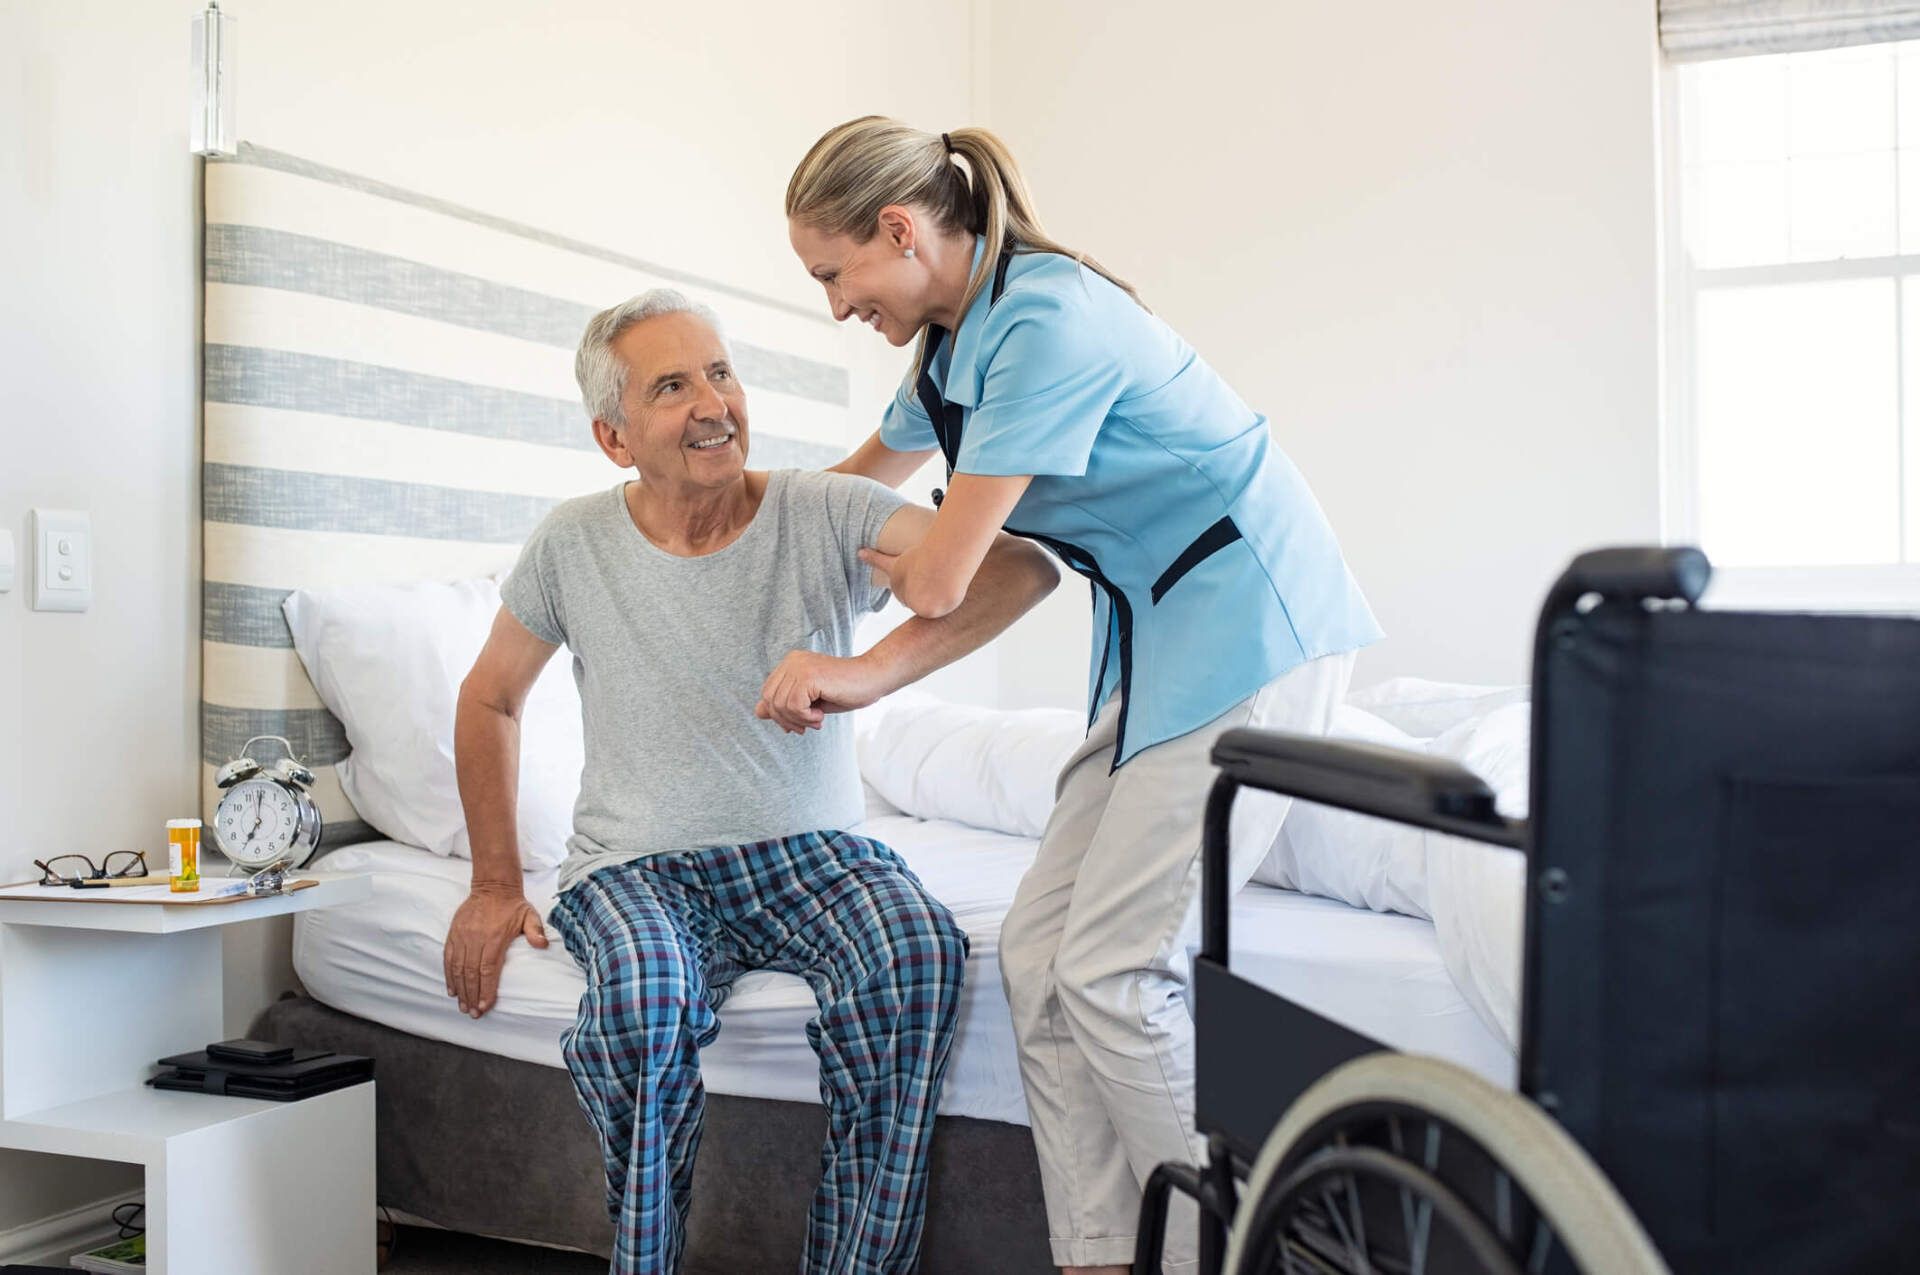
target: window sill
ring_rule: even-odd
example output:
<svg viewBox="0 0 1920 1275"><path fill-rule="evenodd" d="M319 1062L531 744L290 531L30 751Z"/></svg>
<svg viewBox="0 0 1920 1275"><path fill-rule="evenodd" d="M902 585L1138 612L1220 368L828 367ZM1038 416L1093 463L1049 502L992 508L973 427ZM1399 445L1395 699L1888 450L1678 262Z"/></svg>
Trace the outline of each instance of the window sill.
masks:
<svg viewBox="0 0 1920 1275"><path fill-rule="evenodd" d="M1716 568L1702 604L1706 608L1725 610L1804 611L1866 613L1920 613L1920 564L1897 565L1763 568L1759 567Z"/></svg>

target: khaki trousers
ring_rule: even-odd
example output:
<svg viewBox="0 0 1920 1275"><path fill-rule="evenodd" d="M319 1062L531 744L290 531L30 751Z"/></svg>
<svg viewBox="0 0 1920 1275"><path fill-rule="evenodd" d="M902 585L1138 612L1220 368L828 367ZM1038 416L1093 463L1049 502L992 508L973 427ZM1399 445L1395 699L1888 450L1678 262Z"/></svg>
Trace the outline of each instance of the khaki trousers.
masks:
<svg viewBox="0 0 1920 1275"><path fill-rule="evenodd" d="M1059 1265L1130 1264L1142 1187L1155 1166L1168 1160L1197 1163L1205 1144L1193 1131L1193 1023L1186 1000L1190 945L1196 935L1202 814L1214 771L1207 754L1222 731L1245 725L1324 735L1352 677L1353 654L1318 658L1291 670L1195 732L1150 747L1110 774L1119 704L1108 703L1060 774L1054 808L1033 867L1023 879L1003 925L1001 963L1041 1172L1054 1260ZM1232 864L1234 888L1244 885L1272 842L1289 802L1278 795L1247 791L1235 803ZM1166 1244L1167 1271L1190 1271L1195 1264L1197 1215L1177 1192Z"/></svg>

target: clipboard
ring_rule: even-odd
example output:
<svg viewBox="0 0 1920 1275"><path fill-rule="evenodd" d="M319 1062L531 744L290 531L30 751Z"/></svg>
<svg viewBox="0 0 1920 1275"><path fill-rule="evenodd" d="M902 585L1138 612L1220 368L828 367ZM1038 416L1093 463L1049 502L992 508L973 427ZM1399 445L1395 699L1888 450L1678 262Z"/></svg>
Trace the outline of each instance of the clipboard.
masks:
<svg viewBox="0 0 1920 1275"><path fill-rule="evenodd" d="M309 878L288 881L282 890L259 896L247 892L245 878L203 878L203 889L208 882L230 882L239 888L222 893L173 893L167 884L132 886L104 889L75 889L65 886L43 886L36 880L0 885L0 901L35 900L70 903L75 902L109 904L155 904L202 907L238 902L259 898L273 898L319 885L317 880Z"/></svg>

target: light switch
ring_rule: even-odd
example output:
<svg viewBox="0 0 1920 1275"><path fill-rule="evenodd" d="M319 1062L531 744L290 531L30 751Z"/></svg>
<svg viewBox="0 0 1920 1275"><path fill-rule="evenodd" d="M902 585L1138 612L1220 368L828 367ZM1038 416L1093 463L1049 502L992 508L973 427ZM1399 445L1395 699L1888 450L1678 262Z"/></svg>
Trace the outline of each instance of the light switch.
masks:
<svg viewBox="0 0 1920 1275"><path fill-rule="evenodd" d="M42 611L82 612L90 607L92 590L90 518L85 512L34 509L32 513L35 568L33 609Z"/></svg>

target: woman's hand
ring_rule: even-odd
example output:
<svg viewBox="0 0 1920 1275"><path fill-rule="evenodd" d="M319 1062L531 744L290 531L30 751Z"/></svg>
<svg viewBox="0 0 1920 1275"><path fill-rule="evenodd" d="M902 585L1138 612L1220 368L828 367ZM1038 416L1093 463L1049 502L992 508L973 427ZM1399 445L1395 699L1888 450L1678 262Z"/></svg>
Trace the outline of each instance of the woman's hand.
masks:
<svg viewBox="0 0 1920 1275"><path fill-rule="evenodd" d="M998 536L1005 520L1032 480L1029 476L991 477L960 473L953 476L938 512L910 505L901 508L883 526L876 544L859 552L860 560L884 575L895 597L922 619L941 619L956 610L967 597L975 575Z"/></svg>
<svg viewBox="0 0 1920 1275"><path fill-rule="evenodd" d="M801 734L821 727L827 713L844 712L870 705L895 687L888 684L871 662L861 657L838 657L807 650L795 650L786 655L765 681L755 711L755 717L773 722L788 733Z"/></svg>
<svg viewBox="0 0 1920 1275"><path fill-rule="evenodd" d="M965 597L966 585L961 585L956 596L952 588L943 588L921 568L925 560L920 545L891 555L878 548L862 548L858 555L861 561L885 578L886 585L901 604L923 618L938 619L953 611Z"/></svg>

